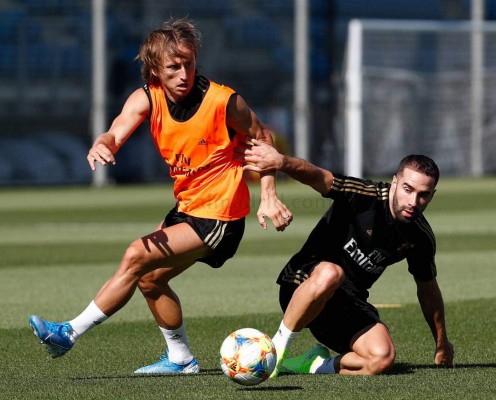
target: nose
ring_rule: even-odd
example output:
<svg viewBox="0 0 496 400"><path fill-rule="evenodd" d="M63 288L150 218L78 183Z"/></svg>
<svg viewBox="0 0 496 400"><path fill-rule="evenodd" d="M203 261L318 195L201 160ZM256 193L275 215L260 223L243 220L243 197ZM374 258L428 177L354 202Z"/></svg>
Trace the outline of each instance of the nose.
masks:
<svg viewBox="0 0 496 400"><path fill-rule="evenodd" d="M182 66L181 67L179 71L179 76L181 80L186 80L187 78L187 70L185 66L184 65Z"/></svg>
<svg viewBox="0 0 496 400"><path fill-rule="evenodd" d="M416 193L412 193L409 197L408 202L409 206L415 208L418 206L420 199L420 198Z"/></svg>

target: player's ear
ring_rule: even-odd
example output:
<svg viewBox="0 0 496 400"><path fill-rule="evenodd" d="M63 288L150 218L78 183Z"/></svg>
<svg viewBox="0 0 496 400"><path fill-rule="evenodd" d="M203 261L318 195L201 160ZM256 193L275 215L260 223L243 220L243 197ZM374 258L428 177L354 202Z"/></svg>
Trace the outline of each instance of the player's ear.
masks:
<svg viewBox="0 0 496 400"><path fill-rule="evenodd" d="M159 76L156 69L152 67L151 69L150 67L150 72L151 76L157 79L159 78Z"/></svg>

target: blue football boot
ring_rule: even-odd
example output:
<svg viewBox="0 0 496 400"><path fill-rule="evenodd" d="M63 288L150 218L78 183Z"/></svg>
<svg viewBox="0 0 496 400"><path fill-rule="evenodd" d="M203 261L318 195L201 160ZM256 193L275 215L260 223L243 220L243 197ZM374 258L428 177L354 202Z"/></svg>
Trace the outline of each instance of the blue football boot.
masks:
<svg viewBox="0 0 496 400"><path fill-rule="evenodd" d="M198 373L200 369L196 358L193 358L189 363L185 364L177 364L169 360L167 353L160 356L160 361L153 364L142 367L133 372L136 374L189 374Z"/></svg>
<svg viewBox="0 0 496 400"><path fill-rule="evenodd" d="M62 356L72 348L73 344L70 339L70 335L72 332L72 328L69 322L59 323L46 321L38 316L34 315L29 318L29 323L34 333L40 341L40 343L45 345L48 352L53 358L56 358Z"/></svg>

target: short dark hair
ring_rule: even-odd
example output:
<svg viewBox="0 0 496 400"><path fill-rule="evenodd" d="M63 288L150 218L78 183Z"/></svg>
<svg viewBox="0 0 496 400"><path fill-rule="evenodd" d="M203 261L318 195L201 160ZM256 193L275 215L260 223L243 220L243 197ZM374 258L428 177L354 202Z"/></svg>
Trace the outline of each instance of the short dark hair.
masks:
<svg viewBox="0 0 496 400"><path fill-rule="evenodd" d="M436 184L438 183L440 175L439 169L435 162L430 158L424 155L417 155L413 154L405 157L401 160L396 171L396 175L401 175L405 168L409 168L434 178Z"/></svg>

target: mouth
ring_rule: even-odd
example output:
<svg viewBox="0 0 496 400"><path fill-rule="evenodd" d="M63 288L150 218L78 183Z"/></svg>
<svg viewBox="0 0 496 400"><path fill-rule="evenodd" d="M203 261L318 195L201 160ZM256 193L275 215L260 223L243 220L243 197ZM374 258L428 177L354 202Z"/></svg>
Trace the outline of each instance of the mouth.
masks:
<svg viewBox="0 0 496 400"><path fill-rule="evenodd" d="M414 218L416 214L415 211L416 210L403 209L402 212L403 216L408 219L410 219Z"/></svg>

